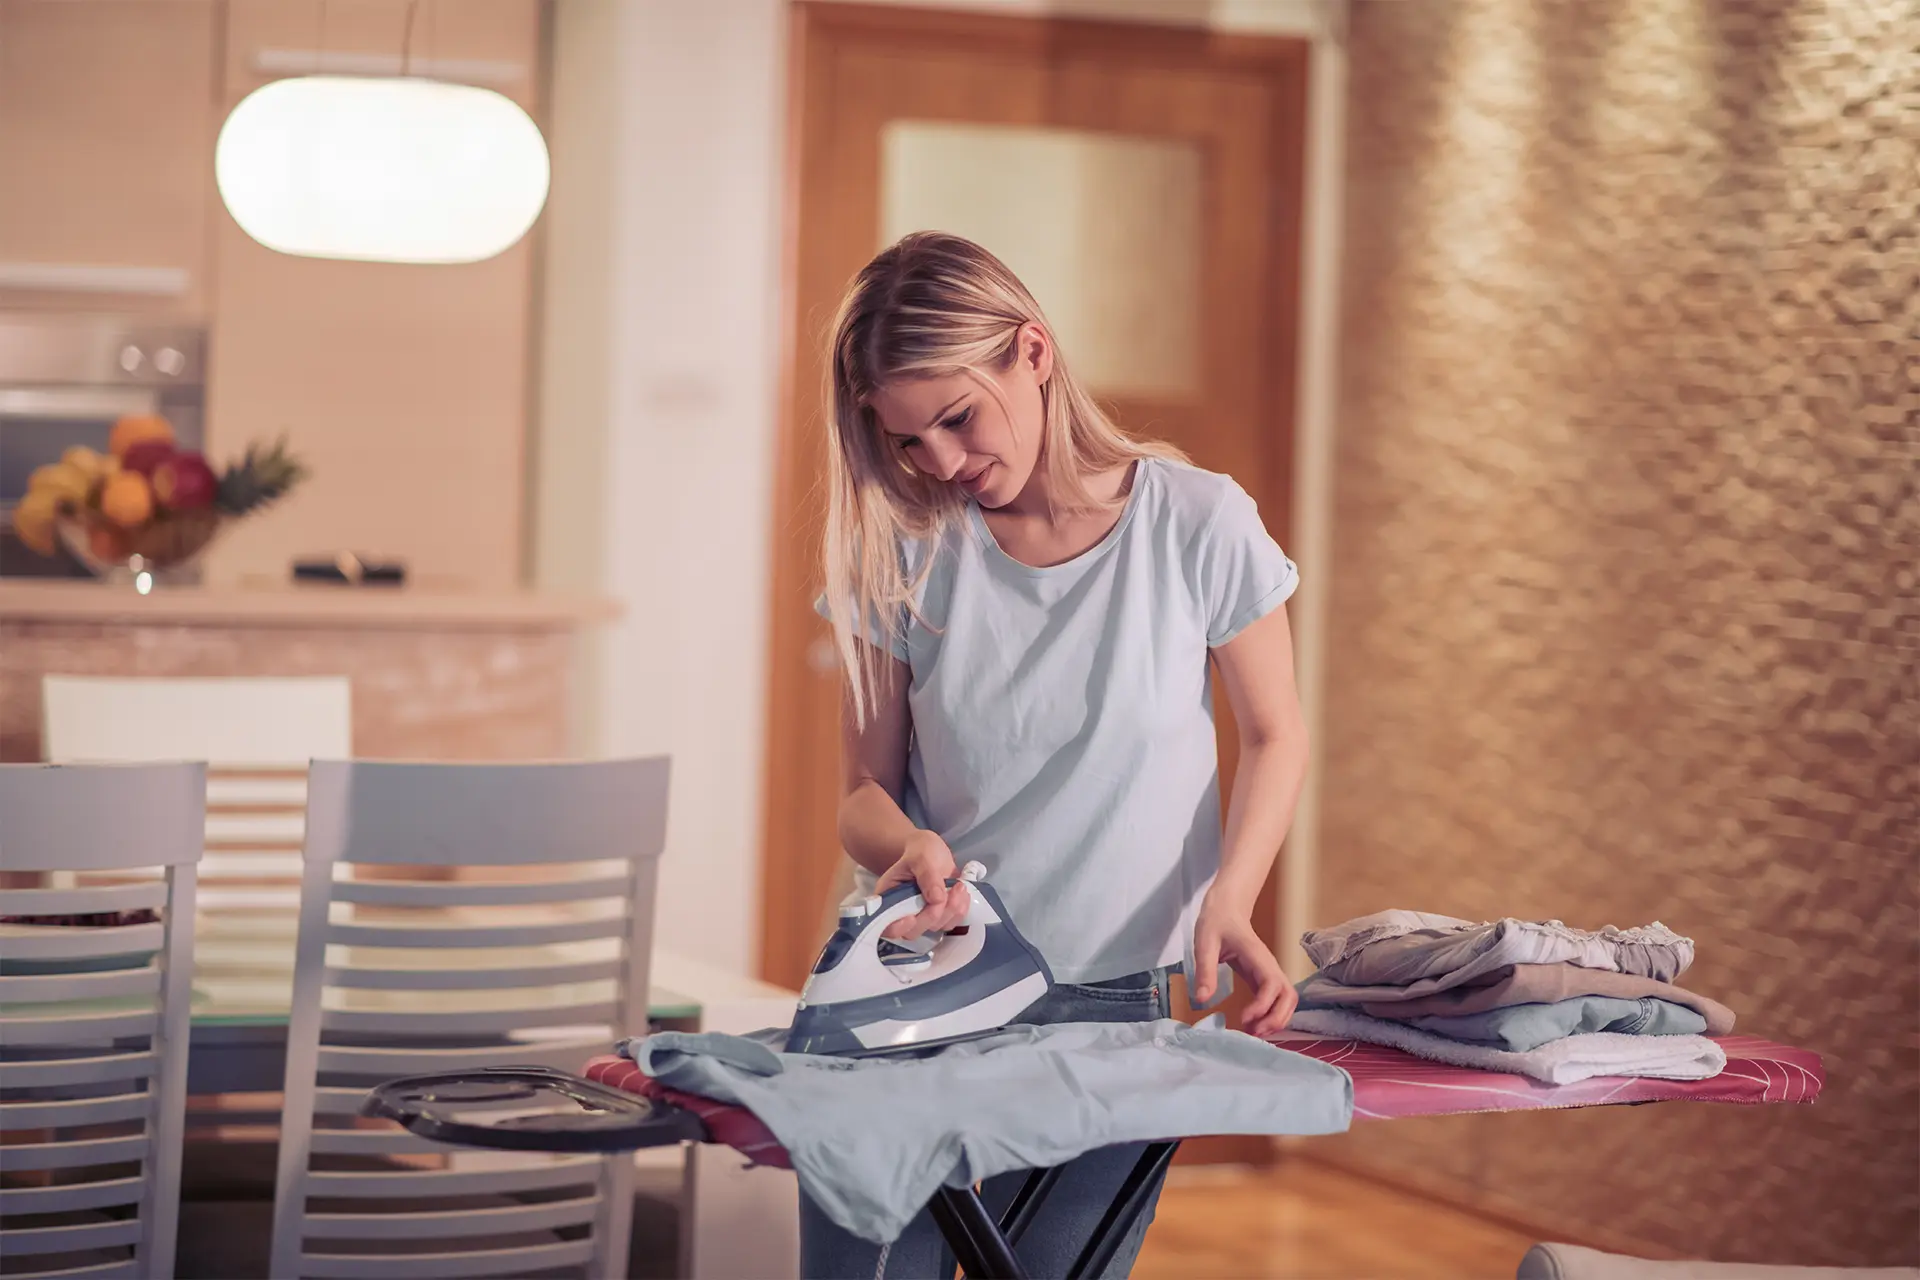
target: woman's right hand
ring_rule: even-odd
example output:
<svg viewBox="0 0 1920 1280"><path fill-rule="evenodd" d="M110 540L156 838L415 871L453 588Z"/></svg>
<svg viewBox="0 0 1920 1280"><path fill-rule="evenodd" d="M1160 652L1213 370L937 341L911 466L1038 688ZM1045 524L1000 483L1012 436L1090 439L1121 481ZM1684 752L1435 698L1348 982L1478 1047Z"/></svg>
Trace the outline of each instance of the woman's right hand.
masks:
<svg viewBox="0 0 1920 1280"><path fill-rule="evenodd" d="M969 893L964 881L948 886L948 879L958 879L953 853L942 838L930 830L916 830L907 840L897 861L877 880L875 893L882 894L901 884L912 883L917 885L926 904L920 912L895 921L884 930L884 937L902 939L955 927L965 919L969 908Z"/></svg>

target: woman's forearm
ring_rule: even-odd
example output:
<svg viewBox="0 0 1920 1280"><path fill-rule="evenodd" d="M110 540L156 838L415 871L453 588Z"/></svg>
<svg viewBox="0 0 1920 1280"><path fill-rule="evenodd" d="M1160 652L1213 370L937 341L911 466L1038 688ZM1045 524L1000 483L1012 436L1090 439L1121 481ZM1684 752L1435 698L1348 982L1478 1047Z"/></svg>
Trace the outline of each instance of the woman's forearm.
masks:
<svg viewBox="0 0 1920 1280"><path fill-rule="evenodd" d="M1292 822L1307 770L1307 746L1303 727L1297 732L1242 744L1229 803L1220 868L1209 896L1241 916L1249 916Z"/></svg>
<svg viewBox="0 0 1920 1280"><path fill-rule="evenodd" d="M838 810L838 832L843 848L855 862L878 875L883 873L899 860L909 839L918 828L909 820L896 800L875 780L868 778L857 785L843 797Z"/></svg>

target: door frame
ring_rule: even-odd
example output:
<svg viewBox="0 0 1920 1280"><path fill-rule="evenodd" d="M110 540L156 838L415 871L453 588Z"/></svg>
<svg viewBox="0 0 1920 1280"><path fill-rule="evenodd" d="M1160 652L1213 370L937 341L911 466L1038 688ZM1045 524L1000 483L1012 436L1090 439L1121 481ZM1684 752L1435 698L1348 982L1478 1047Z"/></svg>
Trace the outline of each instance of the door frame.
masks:
<svg viewBox="0 0 1920 1280"><path fill-rule="evenodd" d="M790 8L780 278L779 399L774 470L766 731L763 752L758 965L762 977L790 981L775 965L818 944L817 928L791 909L802 879L794 861L782 856L782 797L794 789L801 767L781 752L805 716L809 676L803 655L814 616L783 596L782 588L813 579L820 530L789 503L801 471L813 467L821 392L814 372L798 360L804 344L817 344L830 314L801 313L821 302L799 297L803 167L811 131L822 127L829 84L821 74L838 42L894 38L1035 55L1074 53L1151 64L1272 77L1294 92L1281 92L1273 173L1295 198L1278 200L1270 280L1272 356L1266 372L1268 413L1288 436L1259 477L1241 477L1291 551L1308 535L1298 520L1296 458L1302 455L1302 407L1314 402L1303 378L1323 371L1302 369L1302 323L1311 313L1302 250L1312 182L1327 182L1324 163L1308 165L1309 96L1310 71L1321 39L1027 14L981 13L823 0L797 0ZM1256 906L1256 922L1271 942L1280 929L1277 886L1312 883L1296 866L1296 838L1290 836ZM1287 917L1298 916L1305 905L1288 902Z"/></svg>

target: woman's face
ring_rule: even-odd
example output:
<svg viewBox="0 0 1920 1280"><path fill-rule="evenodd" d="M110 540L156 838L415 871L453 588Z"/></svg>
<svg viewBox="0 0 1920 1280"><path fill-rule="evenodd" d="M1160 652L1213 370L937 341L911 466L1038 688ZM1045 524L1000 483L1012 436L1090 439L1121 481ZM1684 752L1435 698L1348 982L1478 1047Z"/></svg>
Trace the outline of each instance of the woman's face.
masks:
<svg viewBox="0 0 1920 1280"><path fill-rule="evenodd" d="M986 370L983 375L1000 392L997 396L979 377L966 373L905 379L883 386L870 399L888 448L896 451L918 472L938 482L955 484L984 508L999 508L1021 495L1034 475L1043 433L1042 387L1051 372L1051 346L1038 325L1023 326L1017 340L1017 357L1006 370Z"/></svg>

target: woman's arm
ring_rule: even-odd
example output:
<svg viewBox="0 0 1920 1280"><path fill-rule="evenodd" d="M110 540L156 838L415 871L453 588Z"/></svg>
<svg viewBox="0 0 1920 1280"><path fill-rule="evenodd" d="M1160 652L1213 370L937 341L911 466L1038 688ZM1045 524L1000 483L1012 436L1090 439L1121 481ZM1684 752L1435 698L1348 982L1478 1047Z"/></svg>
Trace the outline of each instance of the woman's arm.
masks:
<svg viewBox="0 0 1920 1280"><path fill-rule="evenodd" d="M887 655L888 677L864 727L856 721L850 696L843 702L843 795L838 811L838 833L843 847L853 860L878 876L880 892L910 880L919 883L927 908L888 927L888 936L907 937L957 924L965 915L968 897L963 885L950 892L945 882L956 875L953 855L938 834L915 827L902 808L912 719L906 693L911 678L908 664Z"/></svg>
<svg viewBox="0 0 1920 1280"><path fill-rule="evenodd" d="M1283 1029L1297 1001L1292 985L1250 922L1255 902L1291 823L1307 769L1308 743L1294 675L1290 630L1285 609L1280 607L1210 654L1220 670L1238 730L1240 754L1228 807L1220 870L1203 904L1196 934L1196 969L1191 989L1198 1004L1213 998L1217 963L1223 958L1253 986L1253 997L1244 1014L1247 1029L1257 1035Z"/></svg>
<svg viewBox="0 0 1920 1280"><path fill-rule="evenodd" d="M906 692L910 676L908 664L884 654L889 674L864 726L857 724L850 695L843 701L843 796L838 812L838 832L844 849L855 862L880 876L896 863L907 840L916 830L901 808L911 724Z"/></svg>

